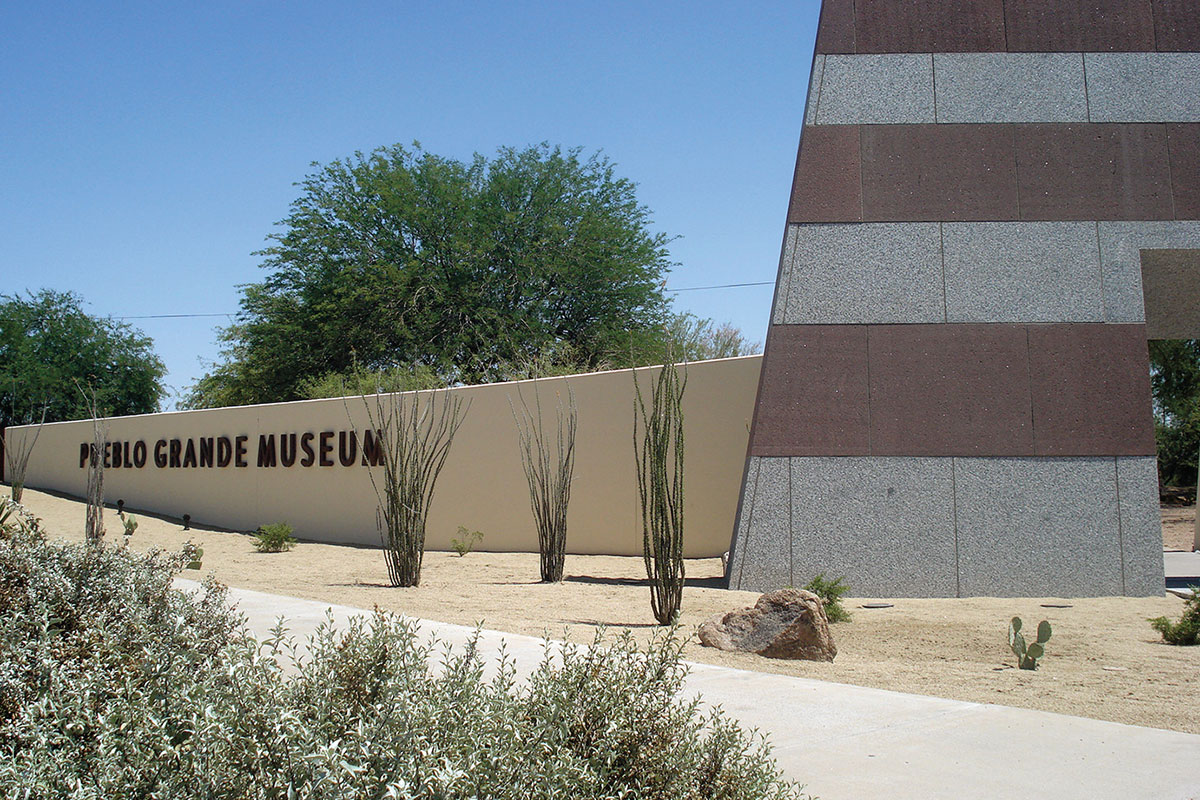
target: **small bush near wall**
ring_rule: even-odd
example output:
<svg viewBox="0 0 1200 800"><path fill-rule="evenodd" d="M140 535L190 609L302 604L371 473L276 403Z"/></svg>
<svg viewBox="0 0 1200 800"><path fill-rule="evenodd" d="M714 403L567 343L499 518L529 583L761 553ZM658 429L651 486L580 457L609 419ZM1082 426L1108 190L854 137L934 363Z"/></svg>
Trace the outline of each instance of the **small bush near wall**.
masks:
<svg viewBox="0 0 1200 800"><path fill-rule="evenodd" d="M845 576L830 580L822 571L802 588L815 594L820 597L824 605L828 621L832 624L851 620L851 613L841 604L841 598L849 592L850 587L843 583Z"/></svg>
<svg viewBox="0 0 1200 800"><path fill-rule="evenodd" d="M451 545L453 549L459 557L463 557L470 552L477 543L481 542L484 537L483 532L469 530L466 526L460 525L458 528L458 537L451 538Z"/></svg>
<svg viewBox="0 0 1200 800"><path fill-rule="evenodd" d="M1187 646L1200 645L1200 586L1192 586L1192 595L1185 600L1184 610L1178 622L1172 622L1169 618L1162 616L1149 620L1152 627L1162 635L1164 641L1169 644Z"/></svg>
<svg viewBox="0 0 1200 800"><path fill-rule="evenodd" d="M341 630L321 629L295 674L286 676L274 656L289 653L291 644L280 629L260 647L226 608L224 589L210 580L194 598L171 589L171 578L193 554L146 556L104 544L90 547L47 542L26 517L9 514L0 548L0 795L27 798L199 797L212 798L608 798L799 798L798 788L782 781L764 746L718 712L701 717L697 704L678 699L683 673L679 640L667 637L643 653L628 639L563 650L518 687L512 663L503 663L494 678L484 679L482 660L472 647L452 657L422 640L411 623L380 613Z"/></svg>
<svg viewBox="0 0 1200 800"><path fill-rule="evenodd" d="M255 546L258 551L271 553L284 552L295 546L296 540L293 535L293 529L288 523L276 523L269 525L262 526L254 533L255 539Z"/></svg>

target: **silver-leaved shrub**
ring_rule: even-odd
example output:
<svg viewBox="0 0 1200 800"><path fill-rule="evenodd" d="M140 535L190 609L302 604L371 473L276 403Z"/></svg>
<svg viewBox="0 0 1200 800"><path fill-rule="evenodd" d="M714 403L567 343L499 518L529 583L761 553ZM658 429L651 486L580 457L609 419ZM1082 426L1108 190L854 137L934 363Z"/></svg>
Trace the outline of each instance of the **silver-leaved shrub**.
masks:
<svg viewBox="0 0 1200 800"><path fill-rule="evenodd" d="M171 577L192 559L192 553L139 555L126 548L50 542L22 516L0 522L0 798L371 798L800 798L800 789L782 779L764 742L716 711L702 715L698 702L679 699L685 673L679 640L670 634L642 651L627 637L586 647L553 647L533 674L521 680L509 659L488 668L473 646L454 652L427 641L410 622L381 612L343 627L322 626L303 652L281 627L260 644L248 635L241 618L227 609L225 588L210 580L193 596L171 589Z"/></svg>

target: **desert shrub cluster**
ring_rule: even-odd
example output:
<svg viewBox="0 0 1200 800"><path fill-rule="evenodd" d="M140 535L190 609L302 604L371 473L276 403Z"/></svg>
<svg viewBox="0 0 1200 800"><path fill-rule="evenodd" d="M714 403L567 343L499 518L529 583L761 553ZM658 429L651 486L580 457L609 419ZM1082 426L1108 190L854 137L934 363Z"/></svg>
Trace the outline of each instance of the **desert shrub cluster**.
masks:
<svg viewBox="0 0 1200 800"><path fill-rule="evenodd" d="M1173 622L1164 615L1150 620L1151 626L1161 634L1165 642L1172 645L1192 646L1200 644L1200 587L1192 586L1193 592L1189 598L1185 599L1184 610L1178 622Z"/></svg>
<svg viewBox="0 0 1200 800"><path fill-rule="evenodd" d="M823 602L828 621L834 623L849 621L851 618L851 614L844 606L840 600L849 592L850 587L844 583L844 576L830 580L822 571L802 588L817 595Z"/></svg>
<svg viewBox="0 0 1200 800"><path fill-rule="evenodd" d="M293 534L292 526L283 522L261 526L254 533L254 545L257 551L268 553L284 552L292 549L297 542Z"/></svg>
<svg viewBox="0 0 1200 800"><path fill-rule="evenodd" d="M452 652L428 641L410 622L380 612L338 629L323 625L302 654L281 626L261 644L247 634L239 617L227 609L224 587L210 581L191 596L171 589L171 577L193 557L192 553L143 555L109 545L49 543L27 516L10 515L0 539L0 796L17 798L783 798L800 796L798 789L782 780L764 743L722 715L679 697L684 674L679 641L669 635L644 651L627 639L549 650L530 678L519 682L511 660L488 667L472 646Z"/></svg>

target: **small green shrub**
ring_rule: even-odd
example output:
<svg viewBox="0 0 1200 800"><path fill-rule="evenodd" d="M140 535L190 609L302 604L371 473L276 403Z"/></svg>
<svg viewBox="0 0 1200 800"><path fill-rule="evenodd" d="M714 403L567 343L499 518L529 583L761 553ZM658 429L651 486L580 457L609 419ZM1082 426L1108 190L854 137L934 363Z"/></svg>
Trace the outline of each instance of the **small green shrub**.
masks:
<svg viewBox="0 0 1200 800"><path fill-rule="evenodd" d="M1051 637L1051 627L1049 622L1044 620L1039 623L1037 630L1037 639L1035 643L1027 645L1021 630L1023 625L1021 618L1013 617L1010 623L1008 638L1010 648L1017 657L1019 669L1033 670L1037 669L1039 659L1044 655L1044 646Z"/></svg>
<svg viewBox="0 0 1200 800"><path fill-rule="evenodd" d="M850 612L844 608L840 599L849 592L849 587L843 583L844 576L831 580L827 579L823 572L816 576L802 588L815 594L823 600L828 621L834 623L848 621L852 618Z"/></svg>
<svg viewBox="0 0 1200 800"><path fill-rule="evenodd" d="M210 579L194 596L172 589L171 578L192 555L142 554L108 545L49 543L12 525L12 537L0 542L0 745L0 794L31 800L56 798L201 797L214 800L432 798L722 798L726 800L783 800L802 797L799 788L783 779L762 736L747 733L718 710L702 712L699 700L681 697L687 667L680 659L683 643L673 630L642 650L628 637L585 646L552 646L527 681L518 682L515 664L507 658L488 670L474 642L454 653L430 642L411 621L383 613L317 629L302 660L281 623L260 645L227 606L225 589Z"/></svg>
<svg viewBox="0 0 1200 800"><path fill-rule="evenodd" d="M269 525L261 526L255 533L255 547L260 552L274 553L287 551L293 548L297 542L293 535L293 529L288 523L277 523Z"/></svg>
<svg viewBox="0 0 1200 800"><path fill-rule="evenodd" d="M123 534L126 539L133 536L139 524L136 518L131 515L127 516L123 514L121 516L124 528L124 532Z"/></svg>
<svg viewBox="0 0 1200 800"><path fill-rule="evenodd" d="M1165 642L1172 645L1192 646L1200 644L1200 587L1192 586L1192 596L1185 599L1184 610L1178 622L1173 622L1164 616L1148 620L1152 627L1161 634Z"/></svg>
<svg viewBox="0 0 1200 800"><path fill-rule="evenodd" d="M479 531L471 531L464 526L460 525L457 532L461 538L451 538L451 545L453 549L459 557L463 557L473 549L474 545L482 541L484 535Z"/></svg>

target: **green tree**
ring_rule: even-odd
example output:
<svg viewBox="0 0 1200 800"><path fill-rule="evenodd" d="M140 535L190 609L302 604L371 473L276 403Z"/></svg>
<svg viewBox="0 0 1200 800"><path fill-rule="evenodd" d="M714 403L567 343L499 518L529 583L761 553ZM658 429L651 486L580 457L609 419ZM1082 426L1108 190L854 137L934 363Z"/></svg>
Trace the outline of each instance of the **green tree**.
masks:
<svg viewBox="0 0 1200 800"><path fill-rule="evenodd" d="M196 384L185 402L194 407L296 399L303 383L332 373L347 374L357 365L368 370L427 367L447 383L492 381L549 351L568 351L585 366L642 362L661 345L671 315L663 290L669 263L666 234L651 232L649 210L637 202L634 183L617 175L607 158L543 145L523 149L501 148L492 160L479 155L466 163L428 153L416 144L410 149L397 145L319 166L299 184L301 193L262 254L267 279L244 287L238 322L223 331L224 361Z"/></svg>
<svg viewBox="0 0 1200 800"><path fill-rule="evenodd" d="M680 361L693 361L749 355L761 352L761 344L749 342L738 328L729 323L716 324L713 320L686 313L671 313L660 340L645 343L627 367L663 363L675 353ZM305 378L298 383L297 392L301 399L315 399L368 394L444 388L453 384L424 365L391 367L371 370L355 365L343 372L331 372L317 378ZM615 368L611 360L588 360L580 356L569 343L559 342L535 355L499 364L490 378L501 382L570 375Z"/></svg>
<svg viewBox="0 0 1200 800"><path fill-rule="evenodd" d="M711 319L700 318L690 313L673 314L667 326L667 338L670 348L669 353L664 351L654 362L662 363L672 358L676 361L696 361L749 355L761 352L761 344L748 341L739 329L729 322L718 324Z"/></svg>
<svg viewBox="0 0 1200 800"><path fill-rule="evenodd" d="M1160 477L1166 485L1193 486L1197 483L1197 462L1200 457L1200 339L1184 340L1156 340L1149 342L1152 390Z"/></svg>
<svg viewBox="0 0 1200 800"><path fill-rule="evenodd" d="M38 422L44 410L46 422L90 417L89 404L80 387L91 387L100 412L110 416L154 412L166 394L161 380L167 370L154 351L152 339L122 322L86 314L79 295L46 289L25 297L0 295L0 427Z"/></svg>
<svg viewBox="0 0 1200 800"><path fill-rule="evenodd" d="M447 387L429 367L419 366L414 368L396 367L371 371L356 365L346 372L332 372L318 378L304 379L298 386L297 391L302 399L317 399L434 389Z"/></svg>

